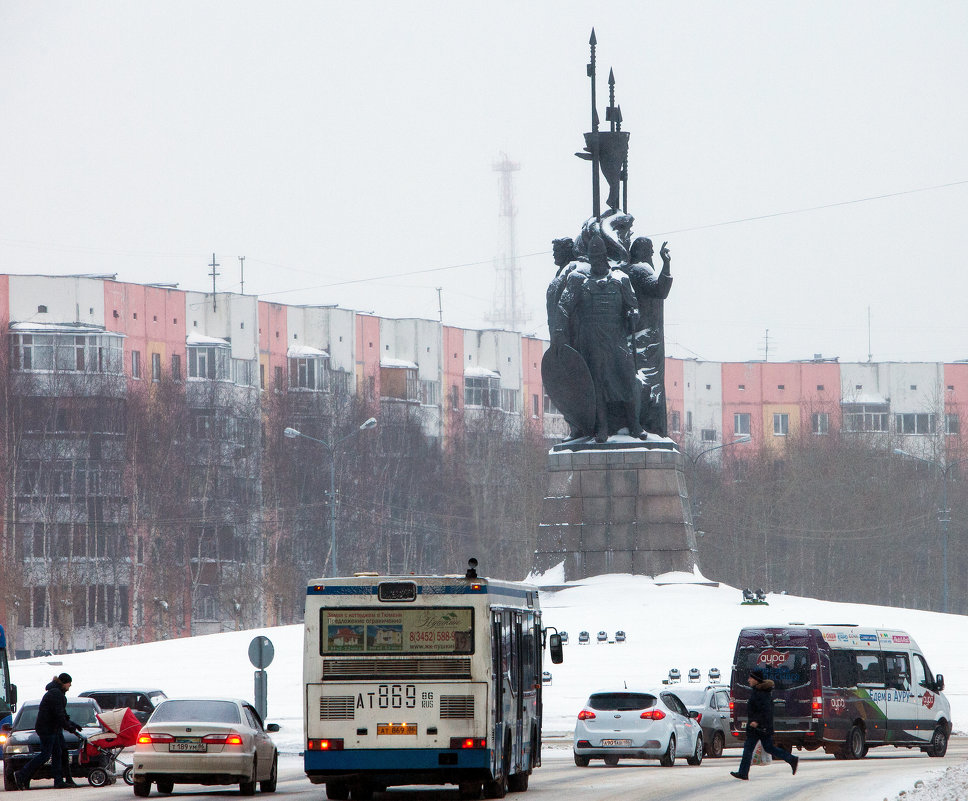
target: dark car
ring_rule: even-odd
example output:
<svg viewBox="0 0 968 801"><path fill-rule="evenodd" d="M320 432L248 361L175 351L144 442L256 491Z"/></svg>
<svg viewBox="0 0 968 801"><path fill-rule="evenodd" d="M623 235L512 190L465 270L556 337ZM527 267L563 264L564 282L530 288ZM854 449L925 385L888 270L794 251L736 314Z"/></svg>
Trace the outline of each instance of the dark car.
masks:
<svg viewBox="0 0 968 801"><path fill-rule="evenodd" d="M89 690L79 693L79 697L86 698L93 698L103 710L127 707L131 709L140 722L144 724L159 703L167 698L166 694L159 689L147 688L114 688L112 689L97 689Z"/></svg>
<svg viewBox="0 0 968 801"><path fill-rule="evenodd" d="M40 701L34 700L22 704L12 724L5 724L4 728L7 738L3 748L3 767L4 789L8 791L18 790L12 773L21 769L41 749L40 740L34 729L38 713ZM95 717L101 710L96 701L88 698L69 698L67 704L67 714L73 722L82 727L81 736L88 737L103 731ZM96 760L81 766L78 761L79 737L65 730L64 737L70 756L70 768L73 777L88 776L94 768L104 768L103 762ZM34 774L33 779L52 779L50 764L46 763Z"/></svg>

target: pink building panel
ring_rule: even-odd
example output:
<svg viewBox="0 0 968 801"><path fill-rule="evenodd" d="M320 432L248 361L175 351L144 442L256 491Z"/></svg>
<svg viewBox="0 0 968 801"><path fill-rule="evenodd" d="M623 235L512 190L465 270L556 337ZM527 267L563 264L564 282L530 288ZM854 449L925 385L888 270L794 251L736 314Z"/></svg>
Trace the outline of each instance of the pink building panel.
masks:
<svg viewBox="0 0 968 801"><path fill-rule="evenodd" d="M9 322L10 313L9 296L9 276L5 275L0 275L0 318L5 324Z"/></svg>
<svg viewBox="0 0 968 801"><path fill-rule="evenodd" d="M722 363L722 400L723 420L722 424L723 442L730 442L740 436L750 435L756 442L762 442L763 370L764 364L760 362L747 362L743 363ZM737 414L748 415L749 431L737 430Z"/></svg>
<svg viewBox="0 0 968 801"><path fill-rule="evenodd" d="M544 344L542 340L530 337L522 337L522 387L523 391L522 410L526 419L532 419L543 420L543 384L541 374L541 361L544 354Z"/></svg>
<svg viewBox="0 0 968 801"><path fill-rule="evenodd" d="M369 315L356 314L356 357L358 389L366 402L378 402L380 395L380 360L381 354L380 331L380 318Z"/></svg>
<svg viewBox="0 0 968 801"><path fill-rule="evenodd" d="M270 302L258 302L260 366L260 388L269 389L274 388L275 376L286 375L288 346L288 306Z"/></svg>
<svg viewBox="0 0 968 801"><path fill-rule="evenodd" d="M105 326L107 330L124 334L124 372L133 380L141 380L150 379L150 358L148 354L148 340L146 326L146 289L144 285L105 281L104 285L105 317ZM133 372L134 360L133 353L138 353L140 375L135 376Z"/></svg>
<svg viewBox="0 0 968 801"><path fill-rule="evenodd" d="M669 430L669 436L681 444L682 440L681 431L684 427L684 376L683 361L678 359L665 358L665 383L667 414L667 419ZM680 420L679 431L675 431L673 412L677 412Z"/></svg>

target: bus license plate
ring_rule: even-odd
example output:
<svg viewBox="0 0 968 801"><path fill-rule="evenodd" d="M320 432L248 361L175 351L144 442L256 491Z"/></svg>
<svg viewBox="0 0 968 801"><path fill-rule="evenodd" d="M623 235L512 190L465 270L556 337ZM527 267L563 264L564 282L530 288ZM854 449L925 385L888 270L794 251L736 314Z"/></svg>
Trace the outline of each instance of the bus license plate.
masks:
<svg viewBox="0 0 968 801"><path fill-rule="evenodd" d="M632 739L603 739L601 742L601 746L604 747L612 746L627 747L632 745Z"/></svg>
<svg viewBox="0 0 968 801"><path fill-rule="evenodd" d="M182 741L169 744L169 752L207 752L207 745L200 742Z"/></svg>
<svg viewBox="0 0 968 801"><path fill-rule="evenodd" d="M377 724L377 735L406 735L417 736L417 724L403 723L405 724Z"/></svg>

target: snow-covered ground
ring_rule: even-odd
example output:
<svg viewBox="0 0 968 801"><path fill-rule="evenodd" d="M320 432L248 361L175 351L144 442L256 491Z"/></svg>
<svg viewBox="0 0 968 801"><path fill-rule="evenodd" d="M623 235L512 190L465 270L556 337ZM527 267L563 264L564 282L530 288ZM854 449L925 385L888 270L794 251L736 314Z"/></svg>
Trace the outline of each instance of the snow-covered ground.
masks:
<svg viewBox="0 0 968 801"><path fill-rule="evenodd" d="M544 624L570 633L563 665L546 665L554 677L545 690L545 733L571 734L576 716L590 691L624 682L639 685L659 684L673 666L685 677L689 668L699 668L704 679L709 668L718 667L727 681L737 633L741 627L754 624L841 623L905 629L923 650L932 669L945 675L946 694L951 704L955 733L968 733L968 617L888 607L828 602L786 595L767 595L768 606L743 606L738 588L703 586L692 574L671 574L657 578L624 574L600 576L565 584L560 570L528 579L542 586L541 600ZM14 661L10 670L23 700L38 698L54 674L67 670L73 678L72 694L97 687L133 686L162 688L169 696L219 695L252 698L254 669L247 658L248 643L259 633L272 639L276 655L268 670L268 719L283 727L275 739L282 750L292 753L302 750L302 625L294 625L166 641L79 654ZM964 766L944 772L943 788L934 787L940 772L926 766L925 784L905 796L916 801L943 801L968 798L968 770ZM596 632L605 630L611 639L619 628L627 633L626 643L596 643ZM587 645L577 645L579 631L588 630L593 641Z"/></svg>

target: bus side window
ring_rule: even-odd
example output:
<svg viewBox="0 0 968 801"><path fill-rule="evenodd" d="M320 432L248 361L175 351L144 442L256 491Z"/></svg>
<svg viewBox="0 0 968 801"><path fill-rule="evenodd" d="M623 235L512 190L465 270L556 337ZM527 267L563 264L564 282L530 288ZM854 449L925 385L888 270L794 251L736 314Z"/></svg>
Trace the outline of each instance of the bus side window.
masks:
<svg viewBox="0 0 968 801"><path fill-rule="evenodd" d="M842 649L832 649L830 653L831 686L841 688L856 687L858 682L857 665L855 658L855 652Z"/></svg>
<svg viewBox="0 0 968 801"><path fill-rule="evenodd" d="M906 653L884 653L885 669L885 681L888 687L899 690L910 691L911 687L911 675L908 661L908 657Z"/></svg>

